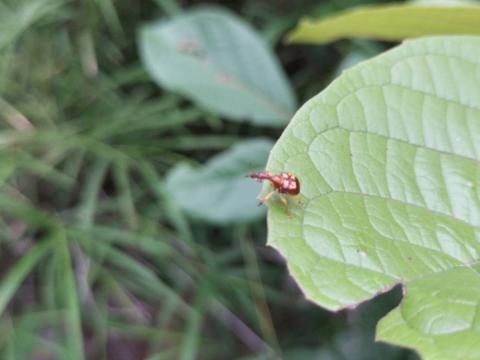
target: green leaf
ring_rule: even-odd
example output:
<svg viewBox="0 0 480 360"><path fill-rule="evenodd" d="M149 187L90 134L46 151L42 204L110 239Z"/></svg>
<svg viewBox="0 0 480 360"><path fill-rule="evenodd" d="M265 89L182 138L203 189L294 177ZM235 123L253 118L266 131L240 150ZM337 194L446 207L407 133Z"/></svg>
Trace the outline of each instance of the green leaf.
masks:
<svg viewBox="0 0 480 360"><path fill-rule="evenodd" d="M480 33L480 6L466 4L453 6L441 5L414 4L408 5L399 4L359 7L325 19L315 20L303 20L288 36L289 41L297 43L309 43L322 44L332 42L344 38L372 38L384 40L395 41L428 35L469 34L475 35Z"/></svg>
<svg viewBox="0 0 480 360"><path fill-rule="evenodd" d="M480 37L430 37L408 42L382 55L347 70L323 92L306 103L297 113L272 151L267 167L270 172L290 171L299 177L301 185L300 201L290 201L290 217L286 215L279 201L272 199L268 212L269 235L268 243L278 249L286 258L291 272L309 299L330 310L352 307L401 283L407 296L401 306L381 322L378 339L414 348L427 359L459 358L442 355L453 354L462 347L461 359L480 358L480 335L475 309L480 306L478 290L479 273L471 267L480 260L480 88Z"/></svg>
<svg viewBox="0 0 480 360"><path fill-rule="evenodd" d="M280 127L284 126L293 113L296 105L292 90L285 76L273 54L254 30L247 24L232 14L219 8L210 7L197 9L176 17L172 20L160 22L146 26L142 29L139 40L142 59L152 78L165 88L180 93L212 111L217 112L233 120L247 120L260 125Z"/></svg>
<svg viewBox="0 0 480 360"><path fill-rule="evenodd" d="M264 208L259 206L256 198L259 188L255 181L244 177L250 172L260 170L264 168L270 150L273 144L269 140L261 139L254 139L239 143L228 150L214 157L203 167L196 169L186 164L181 164L174 168L169 174L166 181L167 191L171 193L176 203L192 217L206 221L220 224L249 221L257 219L263 216L265 212Z"/></svg>
<svg viewBox="0 0 480 360"><path fill-rule="evenodd" d="M387 341L398 345L416 348L425 358L446 359L478 359L480 355L479 343L480 321L478 314L478 299L480 299L480 278L477 265L477 271L467 267L450 269L446 271L433 274L412 282L408 287L408 291L401 305L385 317L377 326L377 340Z"/></svg>

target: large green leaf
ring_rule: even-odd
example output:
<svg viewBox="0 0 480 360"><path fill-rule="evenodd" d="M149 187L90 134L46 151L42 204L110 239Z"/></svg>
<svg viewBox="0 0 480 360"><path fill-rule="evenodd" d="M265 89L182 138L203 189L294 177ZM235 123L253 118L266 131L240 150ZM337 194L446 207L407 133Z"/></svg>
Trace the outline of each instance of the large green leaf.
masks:
<svg viewBox="0 0 480 360"><path fill-rule="evenodd" d="M192 217L206 221L222 224L226 223L250 221L259 218L265 214L265 208L259 206L255 196L258 192L259 186L253 180L244 177L250 172L260 170L264 168L273 143L264 139L255 139L241 142L230 149L214 157L203 167L196 169L187 164L180 164L169 173L167 179L167 189L178 205Z"/></svg>
<svg viewBox="0 0 480 360"><path fill-rule="evenodd" d="M288 121L295 109L296 102L289 84L275 57L256 32L245 22L226 11L213 7L194 10L179 16L169 21L164 21L143 27L140 38L140 43L142 59L149 73L158 83L166 88L180 93L192 99L201 105L233 120L248 120L261 125L282 127Z"/></svg>
<svg viewBox="0 0 480 360"><path fill-rule="evenodd" d="M480 358L479 294L480 276L474 267L480 256L480 37L431 37L407 42L391 51L348 70L320 94L312 99L299 110L273 149L267 167L271 172L290 171L297 175L301 183L301 201L290 201L291 216L286 215L279 201L271 200L268 213L269 243L286 257L290 271L309 299L332 311L352 307L401 283L407 296L398 309L382 320L378 335L379 339L415 348L427 359L453 359L452 355L462 346L461 359Z"/></svg>
<svg viewBox="0 0 480 360"><path fill-rule="evenodd" d="M345 38L374 38L384 40L396 41L408 38L430 35L467 34L480 34L480 6L466 3L458 3L458 5L452 6L429 4L402 4L369 6L359 7L325 19L315 20L303 20L289 35L289 40L294 42L323 44Z"/></svg>

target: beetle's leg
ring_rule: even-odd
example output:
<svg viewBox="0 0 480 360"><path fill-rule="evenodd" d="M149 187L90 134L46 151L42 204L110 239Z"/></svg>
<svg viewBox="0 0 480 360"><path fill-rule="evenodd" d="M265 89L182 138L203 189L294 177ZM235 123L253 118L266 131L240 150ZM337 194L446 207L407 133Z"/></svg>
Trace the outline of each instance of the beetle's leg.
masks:
<svg viewBox="0 0 480 360"><path fill-rule="evenodd" d="M259 205L266 204L266 203L271 197L275 192L273 189L272 191L271 191L264 196L259 199L260 202Z"/></svg>
<svg viewBox="0 0 480 360"><path fill-rule="evenodd" d="M289 207L288 205L288 201L285 197L281 196L280 195L280 199L284 206L285 206L285 210L286 214L290 217Z"/></svg>

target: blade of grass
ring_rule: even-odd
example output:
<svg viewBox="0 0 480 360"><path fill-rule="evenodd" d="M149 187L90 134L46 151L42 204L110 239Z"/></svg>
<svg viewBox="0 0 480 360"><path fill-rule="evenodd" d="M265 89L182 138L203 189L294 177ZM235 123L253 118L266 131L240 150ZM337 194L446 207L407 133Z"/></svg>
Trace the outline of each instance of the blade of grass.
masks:
<svg viewBox="0 0 480 360"><path fill-rule="evenodd" d="M1 159L0 174L0 186L4 184L15 172L17 165L15 161L10 157L12 156L7 156L3 157L2 155Z"/></svg>
<svg viewBox="0 0 480 360"><path fill-rule="evenodd" d="M35 245L24 255L17 261L9 271L0 284L0 315L3 313L8 303L9 303L24 280L41 259L47 254L51 247L51 242L46 240L45 240Z"/></svg>
<svg viewBox="0 0 480 360"><path fill-rule="evenodd" d="M274 353L268 344L263 341L251 328L224 305L217 300L213 300L210 304L209 313L216 318L225 324L225 326L231 330L233 334L247 346L251 350L257 353L263 353L272 354Z"/></svg>
<svg viewBox="0 0 480 360"><path fill-rule="evenodd" d="M8 124L18 131L28 131L33 129L34 127L32 123L19 111L13 106L2 98L0 96L0 117L4 119Z"/></svg>
<svg viewBox="0 0 480 360"><path fill-rule="evenodd" d="M6 360L16 360L16 358L13 341L12 342L11 338L7 340L7 343L5 347L5 351L3 353L5 357Z"/></svg>
<svg viewBox="0 0 480 360"><path fill-rule="evenodd" d="M39 272L43 275L39 279L40 297L44 305L44 309L49 310L56 310L58 307L56 295L52 289L56 289L56 276L58 272L57 269L57 263L54 256L50 256L39 268Z"/></svg>
<svg viewBox="0 0 480 360"><path fill-rule="evenodd" d="M33 326L29 326L24 329L16 327L14 330L13 353L15 359L20 359L33 358L39 356L40 354L46 358L64 359L68 359L68 353L66 348L60 344L46 339L41 334L41 324L34 324Z"/></svg>
<svg viewBox="0 0 480 360"><path fill-rule="evenodd" d="M111 96L113 91L123 86L131 85L135 85L139 83L150 83L150 78L145 70L141 65L135 63L133 64L124 64L124 67L119 69L113 74L106 77L103 73L99 74L101 82L97 86L96 91L98 97L107 96ZM176 107L180 100L178 96L173 94L164 95L159 101L167 103L166 99L170 99L172 108Z"/></svg>
<svg viewBox="0 0 480 360"><path fill-rule="evenodd" d="M41 130L35 131L34 135L30 132L26 132L20 133L16 131L9 131L5 130L0 133L0 150L16 147L23 147L25 151L32 151L39 147L50 147L54 142L56 150L60 151L77 150L83 150L89 153L105 160L116 161L126 161L133 162L134 160L129 154L125 153L105 142L101 142L90 136L77 133L71 129L67 128L61 128L53 130Z"/></svg>
<svg viewBox="0 0 480 360"><path fill-rule="evenodd" d="M200 283L197 290L198 292L192 308L197 310L191 314L188 319L180 351L179 358L182 360L193 360L198 358L198 353L199 343L201 336L201 327L203 319L203 316L208 298L208 283L204 281L201 285Z"/></svg>
<svg viewBox="0 0 480 360"><path fill-rule="evenodd" d="M2 36L0 39L0 52L5 47L10 45L28 29L43 18L49 17L60 11L62 6L68 1L64 0L39 0L32 2L19 2L18 6L11 8L9 6L0 4L0 30Z"/></svg>
<svg viewBox="0 0 480 360"><path fill-rule="evenodd" d="M263 335L275 350L277 354L281 357L280 346L276 334L271 315L263 287L257 258L253 246L250 241L247 240L247 228L244 226L237 226L234 230L234 236L241 245L246 263L246 269L247 275L250 281L250 287L252 295L255 299L255 307L261 330Z"/></svg>
<svg viewBox="0 0 480 360"><path fill-rule="evenodd" d="M78 39L77 41L79 49L78 52L80 55L80 60L82 65L83 71L86 76L90 78L94 78L98 75L99 69L98 60L94 40L94 35L90 29L85 29L78 35Z"/></svg>
<svg viewBox="0 0 480 360"><path fill-rule="evenodd" d="M84 149L81 149L77 151L71 151L66 158L64 163L61 164L61 168L63 172L68 176L73 179L78 179L81 170L84 163L85 153ZM77 193L73 191L66 191L57 195L59 205L63 207L68 207L68 204Z"/></svg>
<svg viewBox="0 0 480 360"><path fill-rule="evenodd" d="M12 321L8 313L0 318L0 354L1 358L4 358L8 360L14 359L13 340L12 341L13 326Z"/></svg>
<svg viewBox="0 0 480 360"><path fill-rule="evenodd" d="M98 225L94 225L87 230L69 227L66 231L73 236L79 236L81 232L82 235L117 245L132 247L141 251L148 255L151 255L162 258L173 255L174 250L170 244L154 237L138 232L128 231L114 227Z"/></svg>
<svg viewBox="0 0 480 360"><path fill-rule="evenodd" d="M181 12L181 8L178 4L176 0L154 0L161 10L163 10L167 15L171 17L176 15L180 13Z"/></svg>
<svg viewBox="0 0 480 360"><path fill-rule="evenodd" d="M104 116L103 123L89 131L89 135L99 140L108 140L114 137L117 142L130 142L136 138L133 135L140 133L144 136L153 136L157 137L162 132L169 131L175 128L182 128L184 126L197 121L204 116L204 112L196 109L177 110L179 109L173 108L178 105L171 102L179 102L175 99L167 98L168 99L154 102L145 102L143 99L137 100L119 98L115 102L120 110L113 111L111 110Z"/></svg>
<svg viewBox="0 0 480 360"><path fill-rule="evenodd" d="M13 188L7 186L6 191L0 192L0 214L8 214L14 218L23 220L30 225L32 229L43 227L48 228L53 223L50 215L36 208L29 203L25 199L22 194L17 191Z"/></svg>
<svg viewBox="0 0 480 360"><path fill-rule="evenodd" d="M187 125L195 122L202 118L206 115L204 111L195 108L183 110L177 110L179 109L172 110L167 113L161 113L162 109L158 110L152 106L150 113L143 114L144 119L139 119L135 122L129 121L128 124L117 130L121 133L128 133L134 131L154 130L157 132L170 131L175 128ZM160 114L161 118L158 118Z"/></svg>
<svg viewBox="0 0 480 360"><path fill-rule="evenodd" d="M162 329L167 328L169 323L173 317L177 308L177 303L175 298L170 296L165 299L161 309L159 317L157 321L158 327Z"/></svg>
<svg viewBox="0 0 480 360"><path fill-rule="evenodd" d="M80 225L85 228L89 228L93 223L95 215L98 195L106 174L108 167L108 162L103 159L97 159L90 170L89 175L87 178L87 182L83 190L81 197L82 198L81 205L78 211L78 217Z"/></svg>
<svg viewBox="0 0 480 360"><path fill-rule="evenodd" d="M117 196L118 201L119 209L126 223L130 229L135 229L138 225L138 219L130 187L130 183L128 173L128 168L125 162L119 162L113 166L113 171L112 173L118 195Z"/></svg>
<svg viewBox="0 0 480 360"><path fill-rule="evenodd" d="M182 333L177 332L161 328L157 328L156 326L148 326L122 322L113 320L109 320L108 323L111 332L117 334L121 335L124 337L136 339L146 339L151 341L168 343L177 342L182 337Z"/></svg>
<svg viewBox="0 0 480 360"><path fill-rule="evenodd" d="M49 181L65 190L69 190L74 184L74 179L63 173L59 171L39 157L32 157L27 153L23 153L18 156L16 160L22 170L23 169L32 174Z"/></svg>
<svg viewBox="0 0 480 360"><path fill-rule="evenodd" d="M74 179L78 178L81 168L82 167L85 155L85 151L81 150L77 150L79 151L73 151L67 158L65 163L63 167L64 171L67 175L68 176Z"/></svg>
<svg viewBox="0 0 480 360"><path fill-rule="evenodd" d="M163 207L165 215L175 228L179 234L181 238L191 244L193 244L193 236L190 227L186 218L178 206L173 200L166 190L163 180L159 177L153 166L147 162L140 162L138 167L145 180Z"/></svg>
<svg viewBox="0 0 480 360"><path fill-rule="evenodd" d="M173 360L177 358L178 354L178 349L174 347L174 348L169 349L161 352L162 353L158 353L151 355L147 358L144 360Z"/></svg>
<svg viewBox="0 0 480 360"><path fill-rule="evenodd" d="M124 33L119 17L114 4L111 0L96 0L97 4L98 3L103 15L103 17L113 33L120 38L123 38L125 34Z"/></svg>
<svg viewBox="0 0 480 360"><path fill-rule="evenodd" d="M175 291L159 279L153 271L130 256L117 249L110 245L99 242L94 245L94 248L90 247L85 251L95 257L95 252L99 251L106 255L104 259L108 265L109 264L116 268L117 272L112 269L107 270L117 275L115 276L120 282L131 286L135 284L137 288L143 290L144 295L148 295L163 299L171 297L177 301L179 308L186 317L191 314L193 310L190 305L185 302Z"/></svg>
<svg viewBox="0 0 480 360"><path fill-rule="evenodd" d="M80 307L76 285L76 281L68 241L63 228L59 227L55 236L55 250L61 266L61 272L59 276L61 280L60 283L59 293L63 295L63 299L66 307L66 314L65 318L66 322L67 338L66 340L69 353L69 359L76 359L80 360L85 358L84 349L82 327L80 312Z"/></svg>
<svg viewBox="0 0 480 360"><path fill-rule="evenodd" d="M217 136L213 135L206 135L202 136L196 135L194 136L176 136L173 138L168 138L162 139L159 143L159 145L165 148L172 150L178 150L185 151L189 150L220 149L224 149L229 147L242 139L237 136L233 136L221 135Z"/></svg>

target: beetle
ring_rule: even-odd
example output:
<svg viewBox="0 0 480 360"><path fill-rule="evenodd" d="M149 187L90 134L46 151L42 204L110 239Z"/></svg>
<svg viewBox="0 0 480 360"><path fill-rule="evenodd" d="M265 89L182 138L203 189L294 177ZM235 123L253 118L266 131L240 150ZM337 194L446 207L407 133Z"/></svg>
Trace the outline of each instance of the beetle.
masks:
<svg viewBox="0 0 480 360"><path fill-rule="evenodd" d="M268 201L275 192L288 195L295 196L300 193L300 182L298 178L293 174L289 172L282 172L278 174L272 174L268 172L264 171L249 173L248 177L255 179L259 181L268 181L273 185L273 190L268 193L260 199L260 203L264 204ZM280 199L285 206L287 213L288 213L288 200L281 195Z"/></svg>

